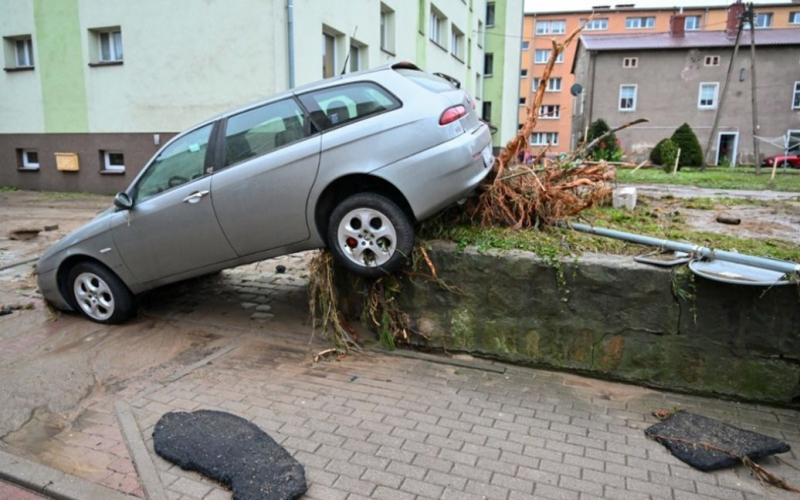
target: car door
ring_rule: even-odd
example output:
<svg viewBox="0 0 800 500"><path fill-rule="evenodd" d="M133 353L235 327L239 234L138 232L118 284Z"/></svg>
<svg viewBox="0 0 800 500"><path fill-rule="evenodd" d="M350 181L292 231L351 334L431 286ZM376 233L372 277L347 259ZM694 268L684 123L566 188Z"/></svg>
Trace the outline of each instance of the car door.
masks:
<svg viewBox="0 0 800 500"><path fill-rule="evenodd" d="M306 209L309 193L316 177L320 155L320 136L312 127L304 111L295 98L289 98L248 110L228 118L225 124L224 142L218 160L224 168L214 174L211 181L214 208L222 229L231 245L240 256L244 256L304 241L310 237Z"/></svg>
<svg viewBox="0 0 800 500"><path fill-rule="evenodd" d="M236 255L219 227L211 201L211 168L209 146L213 132L213 124L201 127L180 137L166 147L154 160L128 192L134 202L131 210L115 213L112 222L112 233L117 249L128 268L141 282L146 283L236 258Z"/></svg>

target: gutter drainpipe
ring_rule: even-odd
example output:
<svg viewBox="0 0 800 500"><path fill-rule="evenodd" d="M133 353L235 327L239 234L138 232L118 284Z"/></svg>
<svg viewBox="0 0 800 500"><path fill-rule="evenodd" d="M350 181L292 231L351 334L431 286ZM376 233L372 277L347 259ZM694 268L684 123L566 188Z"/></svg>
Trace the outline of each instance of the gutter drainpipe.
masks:
<svg viewBox="0 0 800 500"><path fill-rule="evenodd" d="M287 20L288 42L288 59L289 87L290 89L295 87L295 58L294 35L294 21L293 0L287 0Z"/></svg>

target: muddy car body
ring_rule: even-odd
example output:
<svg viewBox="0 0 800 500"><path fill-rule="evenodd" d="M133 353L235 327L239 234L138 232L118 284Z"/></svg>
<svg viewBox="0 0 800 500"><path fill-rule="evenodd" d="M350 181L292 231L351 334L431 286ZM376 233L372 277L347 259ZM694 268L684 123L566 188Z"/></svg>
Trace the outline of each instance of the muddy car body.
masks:
<svg viewBox="0 0 800 500"><path fill-rule="evenodd" d="M43 255L38 265L39 286L46 299L58 309L79 310L95 322L123 322L132 312L134 296L154 287L285 254L328 246L336 258L351 271L374 277L397 269L413 245L413 226L470 193L492 168L490 129L478 119L472 98L455 82L422 72L410 64L397 64L327 80L279 94L208 120L171 139L151 160L124 193L117 194L114 205L91 222L58 242Z"/></svg>

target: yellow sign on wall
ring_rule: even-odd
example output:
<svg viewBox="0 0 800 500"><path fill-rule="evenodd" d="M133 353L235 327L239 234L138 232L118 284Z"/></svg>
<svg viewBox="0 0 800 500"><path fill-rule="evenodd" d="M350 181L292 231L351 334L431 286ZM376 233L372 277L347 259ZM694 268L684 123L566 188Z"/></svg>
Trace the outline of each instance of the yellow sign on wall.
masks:
<svg viewBox="0 0 800 500"><path fill-rule="evenodd" d="M62 171L79 171L79 158L77 153L59 153L55 153L57 168L57 170Z"/></svg>

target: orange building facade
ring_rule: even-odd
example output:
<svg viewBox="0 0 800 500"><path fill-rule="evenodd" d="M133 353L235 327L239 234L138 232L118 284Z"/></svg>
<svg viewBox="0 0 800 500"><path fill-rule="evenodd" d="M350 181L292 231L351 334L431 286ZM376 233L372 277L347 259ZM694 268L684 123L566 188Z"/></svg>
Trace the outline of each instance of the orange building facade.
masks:
<svg viewBox="0 0 800 500"><path fill-rule="evenodd" d="M532 103L538 80L542 75L552 47L552 40L562 41L571 32L587 21L593 12L527 13L524 20L520 80L519 124L524 123ZM581 138L572 134L573 97L570 90L574 83L574 77L571 73L578 43L575 39L554 67L539 114L539 121L530 143L535 151L549 145L552 153L570 152ZM670 18L680 9L632 9L595 9L593 20L585 29L584 33L616 33L628 35L634 34L645 36L649 34L670 31ZM760 29L800 27L800 4L756 5L756 28ZM717 6L704 8L684 8L682 14L687 16L686 30L725 30L727 22L727 6Z"/></svg>

